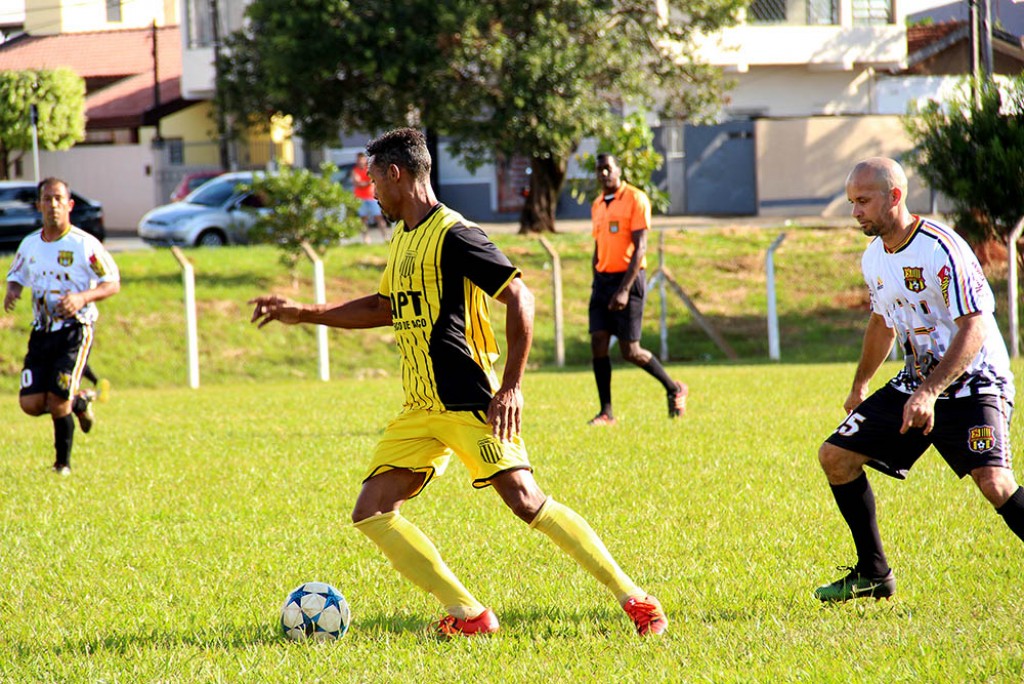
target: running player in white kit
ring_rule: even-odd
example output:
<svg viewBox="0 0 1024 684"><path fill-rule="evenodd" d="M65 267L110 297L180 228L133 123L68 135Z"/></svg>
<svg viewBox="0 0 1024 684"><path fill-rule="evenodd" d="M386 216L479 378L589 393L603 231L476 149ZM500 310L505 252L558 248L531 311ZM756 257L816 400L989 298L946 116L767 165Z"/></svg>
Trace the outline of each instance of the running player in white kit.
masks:
<svg viewBox="0 0 1024 684"><path fill-rule="evenodd" d="M83 432L88 432L93 422L91 403L96 394L79 393L78 388L93 340L93 326L99 314L95 302L116 294L120 288L119 272L112 258L97 239L70 224L70 213L73 203L67 183L53 177L40 182L38 206L43 218L43 228L23 238L8 274L4 304L5 312L12 312L25 287L31 291L34 317L20 384L20 407L30 416L49 414L53 422L55 453L54 472L64 475L69 473L74 430L74 415L78 416Z"/></svg>

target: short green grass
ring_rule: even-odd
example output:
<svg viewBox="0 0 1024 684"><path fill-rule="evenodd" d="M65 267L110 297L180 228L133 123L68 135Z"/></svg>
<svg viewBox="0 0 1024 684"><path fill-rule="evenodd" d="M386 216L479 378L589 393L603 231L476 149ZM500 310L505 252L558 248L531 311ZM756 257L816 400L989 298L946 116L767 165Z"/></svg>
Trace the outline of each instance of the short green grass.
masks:
<svg viewBox="0 0 1024 684"><path fill-rule="evenodd" d="M1024 647L1020 635L1022 546L969 483L957 480L934 453L927 454L907 483L872 475L884 537L900 586L895 600L822 607L810 596L814 587L839 575L834 566L853 562L852 544L816 463L816 447L838 421L853 365L837 364L671 366L692 387L691 409L683 421L666 420L663 396L650 377L617 365L613 383L621 423L605 430L585 427L596 401L589 371L533 371L528 375L525 435L539 481L548 493L586 516L627 571L662 600L673 622L663 639L640 640L610 595L540 535L516 520L490 490L473 490L458 462L403 509L437 544L454 571L500 616L503 631L492 637L441 643L425 636L422 628L441 611L432 599L399 577L373 546L346 522L373 443L401 400L395 378L222 383L197 390L116 387L112 402L97 406L98 424L89 436L78 434L71 477L58 478L47 471L52 455L50 421L21 415L12 396L0 405L0 682L431 682L454 681L565 682L1015 682L1024 677ZM308 579L332 582L347 595L355 618L350 632L339 644L290 644L276 630L277 611L289 589ZM1013 425L1015 444L1024 440L1019 419Z"/></svg>

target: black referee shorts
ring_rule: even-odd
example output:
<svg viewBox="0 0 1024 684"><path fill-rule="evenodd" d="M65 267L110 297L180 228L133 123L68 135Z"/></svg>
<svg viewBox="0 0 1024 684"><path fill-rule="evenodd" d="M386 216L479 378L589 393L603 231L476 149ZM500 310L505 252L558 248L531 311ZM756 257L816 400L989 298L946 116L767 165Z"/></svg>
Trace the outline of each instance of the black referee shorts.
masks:
<svg viewBox="0 0 1024 684"><path fill-rule="evenodd" d="M589 332L592 334L596 332L607 331L623 341L638 341L641 337L646 288L644 271L642 269L631 287L627 306L622 311L610 311L608 306L625 277L626 273L596 273L593 281L589 309Z"/></svg>

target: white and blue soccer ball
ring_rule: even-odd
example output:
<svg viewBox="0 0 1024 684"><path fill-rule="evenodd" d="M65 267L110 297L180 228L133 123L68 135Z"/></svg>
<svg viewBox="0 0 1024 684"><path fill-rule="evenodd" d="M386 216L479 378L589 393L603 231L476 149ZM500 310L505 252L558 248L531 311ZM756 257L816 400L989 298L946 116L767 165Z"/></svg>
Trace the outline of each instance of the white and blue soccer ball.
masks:
<svg viewBox="0 0 1024 684"><path fill-rule="evenodd" d="M281 610L281 625L286 637L293 640L303 640L310 639L328 641L340 639L348 630L351 619L350 608L344 596L334 586L321 582L307 582L290 592Z"/></svg>

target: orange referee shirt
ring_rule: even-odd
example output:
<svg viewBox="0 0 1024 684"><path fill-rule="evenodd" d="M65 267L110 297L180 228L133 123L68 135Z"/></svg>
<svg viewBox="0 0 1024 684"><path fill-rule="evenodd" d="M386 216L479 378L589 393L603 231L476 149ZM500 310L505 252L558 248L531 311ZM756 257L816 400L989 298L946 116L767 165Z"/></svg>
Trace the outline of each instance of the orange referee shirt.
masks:
<svg viewBox="0 0 1024 684"><path fill-rule="evenodd" d="M651 223L651 205L648 197L642 190L622 181L611 202L606 203L603 194L593 201L592 208L592 232L597 248L597 258L596 271L604 273L619 273L627 270L634 251L632 232L648 229ZM641 268L646 269L646 254L641 263Z"/></svg>

